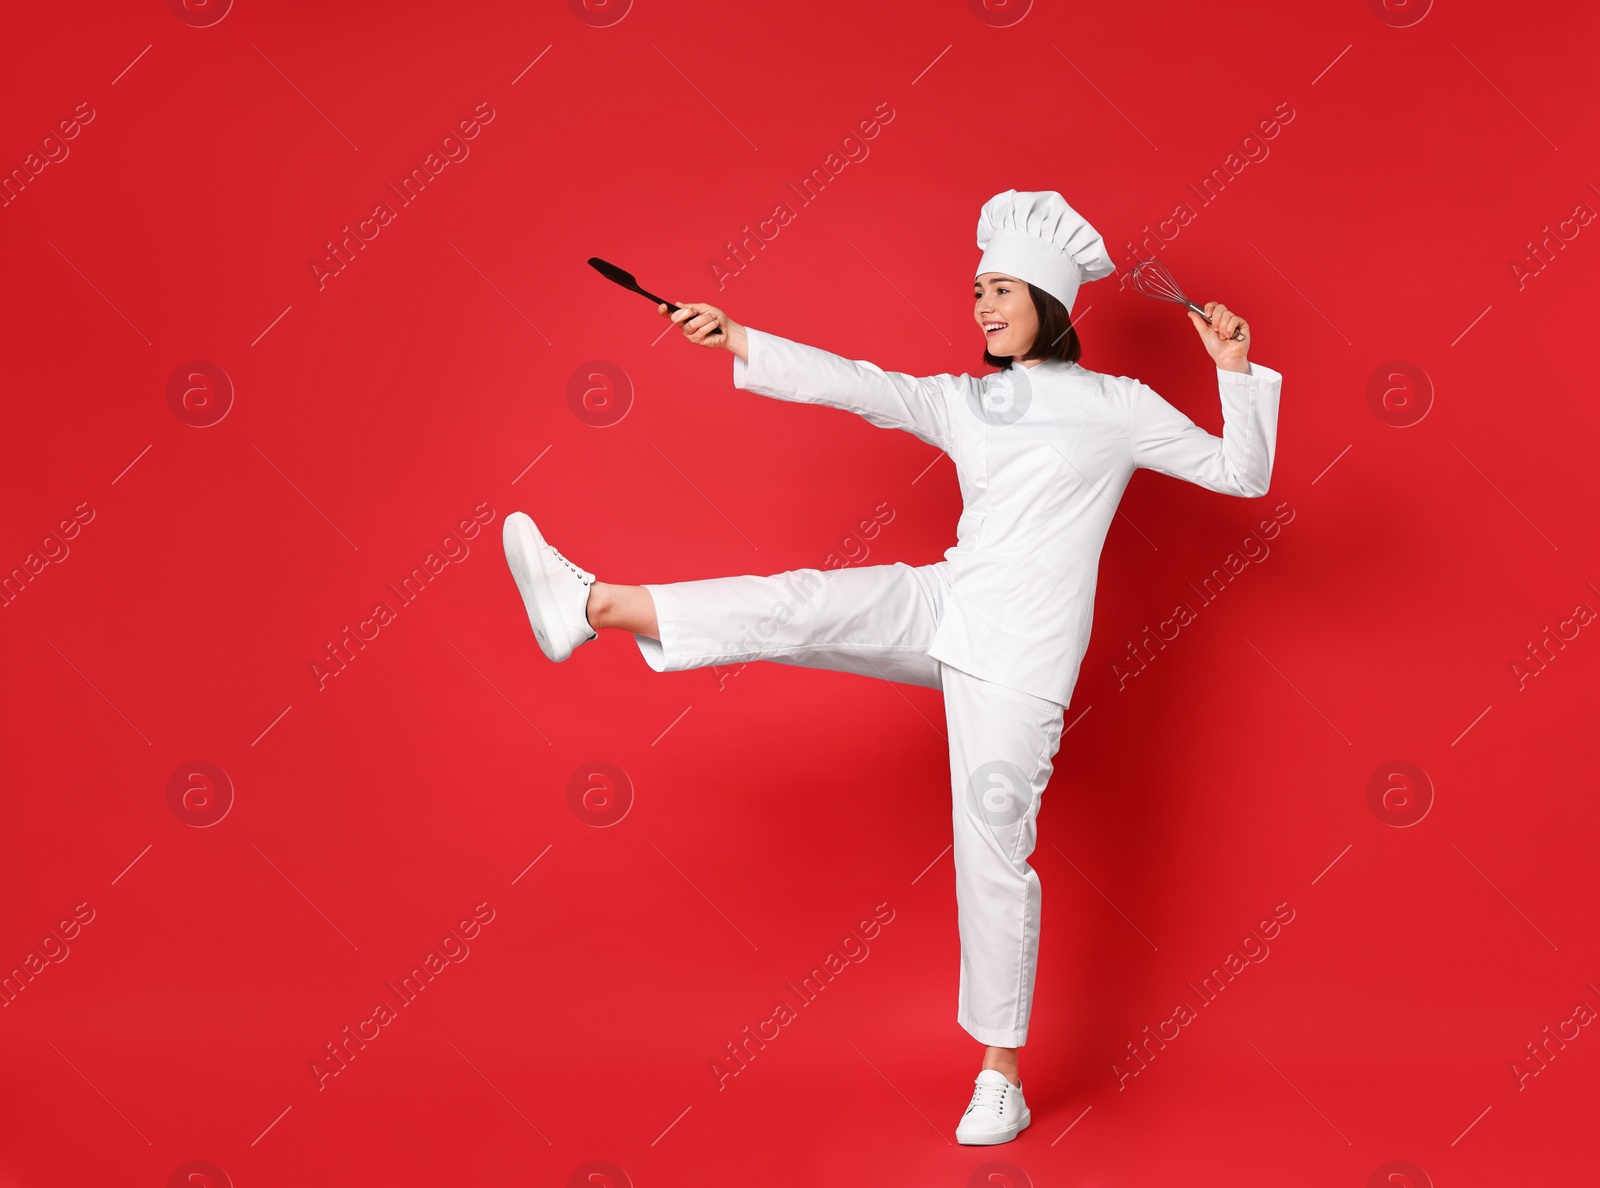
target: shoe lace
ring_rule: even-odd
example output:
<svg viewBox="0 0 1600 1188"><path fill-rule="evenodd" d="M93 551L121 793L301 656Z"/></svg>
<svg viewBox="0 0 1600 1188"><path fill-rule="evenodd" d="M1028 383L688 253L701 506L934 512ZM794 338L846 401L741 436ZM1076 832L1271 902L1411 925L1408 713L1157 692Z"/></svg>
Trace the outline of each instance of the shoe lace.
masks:
<svg viewBox="0 0 1600 1188"><path fill-rule="evenodd" d="M565 565L586 585L592 583L592 577L564 556L555 548L547 544L550 554L559 560ZM584 627L589 632L588 639L596 638L598 633L588 618L586 604L583 613Z"/></svg>
<svg viewBox="0 0 1600 1188"><path fill-rule="evenodd" d="M552 546L547 546L553 556L562 562L578 576L584 580L588 580L588 575L578 566L565 557L556 549Z"/></svg>
<svg viewBox="0 0 1600 1188"><path fill-rule="evenodd" d="M972 1100L968 1108L968 1112L982 1108L990 1109L999 1114L1003 1113L1007 1093L1015 1086L980 1083L976 1085Z"/></svg>

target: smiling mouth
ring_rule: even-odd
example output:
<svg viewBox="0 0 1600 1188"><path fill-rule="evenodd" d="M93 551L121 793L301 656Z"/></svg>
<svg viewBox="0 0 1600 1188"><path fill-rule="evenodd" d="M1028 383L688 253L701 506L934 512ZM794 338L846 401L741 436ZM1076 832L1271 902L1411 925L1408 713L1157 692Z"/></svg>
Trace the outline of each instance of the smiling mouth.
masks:
<svg viewBox="0 0 1600 1188"><path fill-rule="evenodd" d="M990 323L984 325L984 331L987 336L992 336L1002 332L1008 328L1008 324L1004 323Z"/></svg>

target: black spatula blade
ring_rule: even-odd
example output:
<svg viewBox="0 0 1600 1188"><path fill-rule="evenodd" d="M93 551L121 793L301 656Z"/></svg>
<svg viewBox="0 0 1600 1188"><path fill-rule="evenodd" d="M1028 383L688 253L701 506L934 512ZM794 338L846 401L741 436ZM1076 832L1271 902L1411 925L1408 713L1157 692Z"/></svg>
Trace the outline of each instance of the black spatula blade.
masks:
<svg viewBox="0 0 1600 1188"><path fill-rule="evenodd" d="M625 288L638 293L659 304L666 304L670 313L676 313L680 307L648 292L641 287L633 275L617 266L597 257L590 257L587 262L604 277Z"/></svg>

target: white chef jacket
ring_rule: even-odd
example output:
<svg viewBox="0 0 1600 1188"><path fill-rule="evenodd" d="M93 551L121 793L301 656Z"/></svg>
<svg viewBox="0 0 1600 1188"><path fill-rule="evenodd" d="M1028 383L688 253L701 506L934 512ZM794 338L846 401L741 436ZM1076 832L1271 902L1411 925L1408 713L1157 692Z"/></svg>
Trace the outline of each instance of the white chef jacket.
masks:
<svg viewBox="0 0 1600 1188"><path fill-rule="evenodd" d="M776 398L852 410L879 427L901 429L947 452L955 463L963 504L955 545L945 552L953 585L928 655L968 673L1067 706L1088 644L1100 553L1118 502L1135 469L1142 466L1226 494L1258 498L1269 490L1282 374L1255 362L1247 373L1216 369L1225 425L1222 437L1209 434L1141 381L1055 360L980 376L943 374L925 377L892 372L748 327L748 362L734 356L734 386Z"/></svg>

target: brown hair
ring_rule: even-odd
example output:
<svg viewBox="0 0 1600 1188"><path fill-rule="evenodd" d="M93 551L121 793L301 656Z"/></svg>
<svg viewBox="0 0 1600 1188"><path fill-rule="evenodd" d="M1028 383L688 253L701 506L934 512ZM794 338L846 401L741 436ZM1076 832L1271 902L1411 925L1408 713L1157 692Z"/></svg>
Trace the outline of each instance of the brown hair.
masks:
<svg viewBox="0 0 1600 1188"><path fill-rule="evenodd" d="M1028 288L1037 314L1039 326L1033 345L1020 358L1045 360L1058 359L1075 364L1081 356L1081 344L1068 312L1064 305L1052 295L1028 283ZM1006 370L1012 365L1013 358L1009 356L994 356L985 349L983 356L984 364Z"/></svg>

